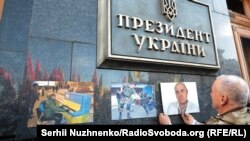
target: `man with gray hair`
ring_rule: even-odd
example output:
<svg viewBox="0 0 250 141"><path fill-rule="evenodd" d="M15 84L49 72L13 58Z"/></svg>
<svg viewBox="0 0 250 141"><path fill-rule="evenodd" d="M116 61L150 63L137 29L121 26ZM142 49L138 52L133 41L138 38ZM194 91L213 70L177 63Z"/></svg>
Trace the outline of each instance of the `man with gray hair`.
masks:
<svg viewBox="0 0 250 141"><path fill-rule="evenodd" d="M189 92L186 86L183 82L176 82L174 90L175 90L175 94L177 101L175 102L170 103L167 109L168 116L169 115L181 114L186 113L193 113L198 112L200 111L198 106L192 102L193 101L188 100L188 96Z"/></svg>
<svg viewBox="0 0 250 141"><path fill-rule="evenodd" d="M218 115L216 116L211 117L205 124L212 125L231 125L235 124L240 125L250 125L250 108L247 108L246 106L248 102L249 96L249 87L247 83L241 78L237 76L229 75L224 75L217 77L217 78L213 84L211 90L212 107L218 112ZM195 120L192 115L186 113L181 115L185 123L189 125L193 125L204 124ZM170 118L166 115L160 114L159 120L161 124L168 125L172 124Z"/></svg>

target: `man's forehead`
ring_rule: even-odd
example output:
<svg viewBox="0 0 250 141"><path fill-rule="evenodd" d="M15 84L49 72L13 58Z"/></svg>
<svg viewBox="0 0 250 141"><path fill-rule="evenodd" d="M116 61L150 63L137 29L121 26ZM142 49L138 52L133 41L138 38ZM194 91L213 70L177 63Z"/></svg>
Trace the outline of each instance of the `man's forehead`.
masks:
<svg viewBox="0 0 250 141"><path fill-rule="evenodd" d="M176 87L181 88L185 88L185 85L182 83L177 83L175 87L178 88Z"/></svg>

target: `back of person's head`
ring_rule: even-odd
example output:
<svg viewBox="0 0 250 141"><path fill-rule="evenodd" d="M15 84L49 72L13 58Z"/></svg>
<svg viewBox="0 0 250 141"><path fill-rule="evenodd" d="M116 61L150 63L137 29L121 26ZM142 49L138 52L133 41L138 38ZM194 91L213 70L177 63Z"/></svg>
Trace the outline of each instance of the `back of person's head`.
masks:
<svg viewBox="0 0 250 141"><path fill-rule="evenodd" d="M218 77L217 76L217 80L220 80L221 82L219 89L220 94L225 94L228 98L231 101L239 105L240 106L246 106L248 102L249 92L249 87L245 80L237 76L231 75L222 75Z"/></svg>

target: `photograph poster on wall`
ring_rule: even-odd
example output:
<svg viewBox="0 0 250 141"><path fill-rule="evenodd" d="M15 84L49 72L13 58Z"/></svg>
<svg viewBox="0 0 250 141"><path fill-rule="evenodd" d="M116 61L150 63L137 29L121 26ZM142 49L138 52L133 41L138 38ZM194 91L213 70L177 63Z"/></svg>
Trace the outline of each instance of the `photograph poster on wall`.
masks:
<svg viewBox="0 0 250 141"><path fill-rule="evenodd" d="M155 94L155 90L154 86L149 84L133 83L112 83L111 86L111 102L112 108L111 106L112 116L112 120L117 120L130 119L139 118L156 117L157 115L156 109Z"/></svg>
<svg viewBox="0 0 250 141"><path fill-rule="evenodd" d="M28 127L35 127L38 125L49 125L72 124L77 124L84 123L93 122L93 117L94 113L93 106L94 101L93 97L94 93L94 86L92 82L82 82L48 81L33 81L30 96L31 94L29 109L30 116L28 122Z"/></svg>
<svg viewBox="0 0 250 141"><path fill-rule="evenodd" d="M196 113L200 112L199 103L198 99L196 82L176 82L174 83L160 83L161 92L163 108L164 114L169 115L176 115L184 113Z"/></svg>

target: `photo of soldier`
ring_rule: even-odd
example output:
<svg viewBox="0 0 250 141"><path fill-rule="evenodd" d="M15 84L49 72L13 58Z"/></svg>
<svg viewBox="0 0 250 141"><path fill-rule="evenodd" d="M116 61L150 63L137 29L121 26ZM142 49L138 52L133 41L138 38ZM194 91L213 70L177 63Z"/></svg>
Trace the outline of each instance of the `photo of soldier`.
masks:
<svg viewBox="0 0 250 141"><path fill-rule="evenodd" d="M119 95L121 96L119 102L118 101L119 109L118 107L119 111L119 119L122 119L122 114L124 107L125 103L126 104L127 118L128 119L132 118L131 117L131 115L130 115L133 99L132 95L136 94L135 88L136 84L134 83L128 83L130 84L126 84L123 89L123 93L122 91Z"/></svg>
<svg viewBox="0 0 250 141"><path fill-rule="evenodd" d="M111 89L112 109L112 119L115 120L129 119L136 118L151 117L155 117L156 115L155 103L154 92L154 87L150 85L146 84L128 83L118 83L116 84L112 84Z"/></svg>
<svg viewBox="0 0 250 141"><path fill-rule="evenodd" d="M148 97L147 94L144 94L141 100L141 104L144 109L145 110L147 115L149 114L149 111L153 110L154 107L155 109L155 101L151 98L153 97Z"/></svg>

